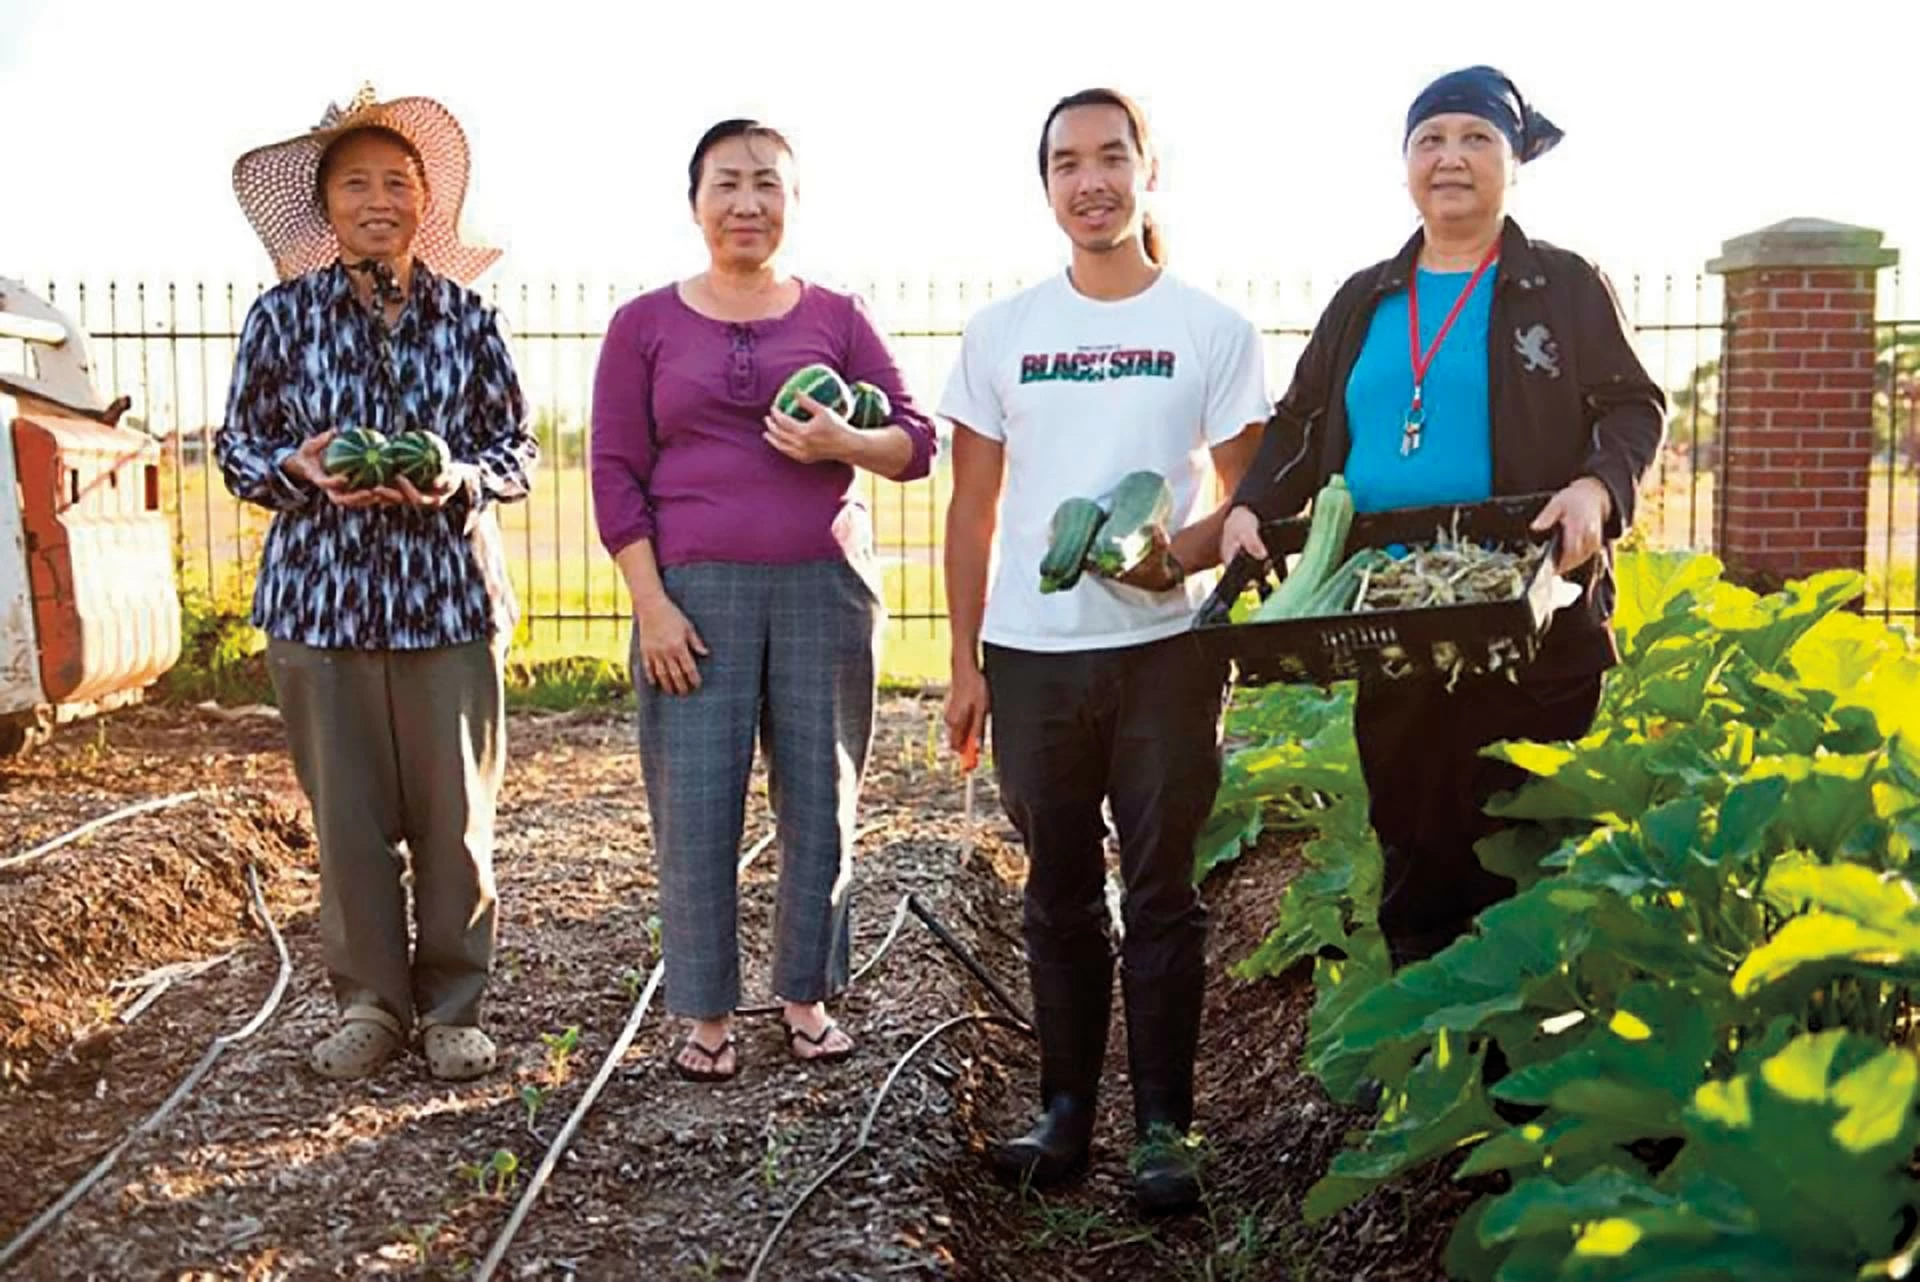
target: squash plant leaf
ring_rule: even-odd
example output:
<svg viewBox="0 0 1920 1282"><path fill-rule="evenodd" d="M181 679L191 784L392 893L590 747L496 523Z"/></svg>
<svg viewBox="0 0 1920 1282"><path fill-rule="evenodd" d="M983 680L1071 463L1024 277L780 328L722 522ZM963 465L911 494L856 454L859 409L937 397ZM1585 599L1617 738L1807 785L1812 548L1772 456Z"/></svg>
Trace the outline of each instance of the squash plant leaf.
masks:
<svg viewBox="0 0 1920 1282"><path fill-rule="evenodd" d="M1872 788L1866 784L1880 754L1853 755L1791 756L1768 757L1754 763L1749 779L1779 778L1787 781L1788 790L1781 809L1778 832L1787 844L1804 847L1829 858L1839 854L1855 830L1875 817Z"/></svg>
<svg viewBox="0 0 1920 1282"><path fill-rule="evenodd" d="M1701 1088L1690 1114L1698 1157L1742 1194L1770 1235L1785 1243L1823 1244L1836 1251L1879 1257L1894 1248L1900 1213L1911 1199L1912 1182L1904 1170L1920 1129L1914 1106L1920 1075L1911 1051L1887 1047L1843 1028L1801 1036L1763 1064L1758 1072Z"/></svg>
<svg viewBox="0 0 1920 1282"><path fill-rule="evenodd" d="M1402 1096L1389 1106L1381 1124L1365 1137L1363 1148L1338 1154L1326 1174L1307 1192L1302 1213L1308 1223L1318 1222L1360 1199L1382 1182L1505 1127L1486 1099L1481 1079L1485 1049L1463 1053L1464 1040L1442 1033L1437 1037L1429 1054L1410 1070Z"/></svg>
<svg viewBox="0 0 1920 1282"><path fill-rule="evenodd" d="M1742 997L1793 975L1802 968L1837 962L1851 963L1849 969L1902 983L1920 983L1920 928L1879 929L1842 915L1816 911L1787 921L1771 940L1754 950L1740 965L1733 978L1733 991Z"/></svg>
<svg viewBox="0 0 1920 1282"><path fill-rule="evenodd" d="M1490 1017L1526 1008L1537 983L1563 988L1562 964L1585 946L1589 931L1581 912L1569 910L1545 893L1553 883L1549 882L1489 909L1479 917L1479 932L1465 936L1435 956L1402 969L1389 982L1363 996L1341 1023L1341 1037L1354 1050L1365 1050L1395 1041L1415 1039L1445 1030L1462 1033L1476 1029Z"/></svg>
<svg viewBox="0 0 1920 1282"><path fill-rule="evenodd" d="M1215 810L1209 818L1196 842L1194 877L1196 884L1217 868L1240 857L1244 850L1258 840L1263 828L1262 807L1257 802Z"/></svg>
<svg viewBox="0 0 1920 1282"><path fill-rule="evenodd" d="M1630 653L1638 652L1641 629L1666 614L1684 618L1691 610L1694 595L1716 581L1724 568L1716 558L1682 551L1668 552L1642 551L1630 557L1620 557L1615 567L1617 591L1613 622L1623 646Z"/></svg>
<svg viewBox="0 0 1920 1282"><path fill-rule="evenodd" d="M1383 938L1377 927L1370 927L1349 937L1349 955L1342 959L1320 958L1314 965L1316 1001L1310 1014L1305 1058L1308 1069L1319 1079L1332 1098L1351 1104L1378 1053L1374 1048L1354 1049L1341 1036L1341 1025L1356 1004L1387 981L1391 968Z"/></svg>
<svg viewBox="0 0 1920 1282"><path fill-rule="evenodd" d="M1786 796L1788 783L1781 777L1762 777L1741 782L1729 789L1721 805L1714 836L1704 856L1711 865L1720 866L1746 861L1759 852Z"/></svg>
<svg viewBox="0 0 1920 1282"><path fill-rule="evenodd" d="M1758 667L1770 671L1779 667L1790 649L1824 617L1865 591L1865 576L1853 571L1833 570L1788 583L1783 590L1765 597L1726 594L1709 606L1708 617L1715 627L1734 642Z"/></svg>
<svg viewBox="0 0 1920 1282"><path fill-rule="evenodd" d="M1680 1134L1680 1113L1709 1072L1716 1042L1709 1012L1688 991L1675 987L1639 984L1626 990L1604 1020L1589 1019L1594 1026L1582 1041L1557 1058L1523 1068L1502 1079L1491 1091L1496 1098L1514 1103L1550 1106L1563 1113L1640 1126L1642 1138Z"/></svg>
<svg viewBox="0 0 1920 1282"><path fill-rule="evenodd" d="M1869 868L1853 864L1824 865L1799 860L1777 864L1765 882L1769 897L1798 911L1809 905L1847 916L1881 929L1892 931L1920 925L1920 894L1908 880L1877 874Z"/></svg>
<svg viewBox="0 0 1920 1282"><path fill-rule="evenodd" d="M1527 890L1553 870L1543 866L1544 861L1561 849L1564 843L1584 834L1587 830L1583 825L1559 823L1535 823L1509 826L1476 843L1475 853L1482 866L1492 872L1515 882L1519 890Z"/></svg>
<svg viewBox="0 0 1920 1282"><path fill-rule="evenodd" d="M1656 781L1649 768L1645 742L1635 737L1613 740L1594 735L1571 747L1513 741L1488 747L1482 755L1514 764L1536 776L1530 784L1487 806L1488 814L1502 817L1539 820L1578 819L1617 825L1628 823L1650 805Z"/></svg>

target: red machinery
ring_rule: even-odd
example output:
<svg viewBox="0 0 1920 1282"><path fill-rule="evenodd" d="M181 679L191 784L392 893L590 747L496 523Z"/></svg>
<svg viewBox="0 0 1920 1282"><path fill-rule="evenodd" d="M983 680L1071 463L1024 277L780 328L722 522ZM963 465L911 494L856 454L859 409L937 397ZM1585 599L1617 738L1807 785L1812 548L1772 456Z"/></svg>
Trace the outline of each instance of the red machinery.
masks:
<svg viewBox="0 0 1920 1282"><path fill-rule="evenodd" d="M128 400L104 401L93 385L83 334L69 319L13 281L0 277L0 346L24 353L24 363L0 358L0 754L18 752L44 738L55 724L135 701L180 658L181 620L170 533L160 502L160 445L144 433L117 425Z"/></svg>

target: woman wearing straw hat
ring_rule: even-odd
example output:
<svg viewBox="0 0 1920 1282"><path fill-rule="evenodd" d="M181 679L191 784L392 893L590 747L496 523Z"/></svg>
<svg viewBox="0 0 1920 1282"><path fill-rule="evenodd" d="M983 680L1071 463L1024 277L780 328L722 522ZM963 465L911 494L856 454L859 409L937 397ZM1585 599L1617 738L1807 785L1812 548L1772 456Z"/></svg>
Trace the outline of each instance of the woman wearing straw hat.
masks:
<svg viewBox="0 0 1920 1282"><path fill-rule="evenodd" d="M496 797L504 770L503 653L517 614L500 549L495 505L525 498L538 453L499 318L467 286L499 253L463 243L456 228L469 170L464 133L442 105L419 97L380 102L365 88L344 113L333 107L314 130L244 154L233 169L237 199L271 255L282 282L256 300L242 328L217 455L227 485L236 496L272 510L251 617L268 636L268 659L298 777L312 805L319 846L323 950L342 1021L310 1054L316 1071L339 1080L369 1075L418 1030L431 1073L444 1080L477 1077L493 1068L496 1047L478 1025L496 937L492 852ZM337 432L353 427L437 433L452 461L430 485L402 479L354 490L322 464ZM407 872L411 869L413 946L410 953Z"/></svg>
<svg viewBox="0 0 1920 1282"><path fill-rule="evenodd" d="M600 538L624 575L634 604L633 673L638 694L638 738L658 860L667 1005L691 1024L671 1064L692 1081L726 1080L739 1067L729 1023L739 997L736 861L756 735L766 747L781 848L772 987L783 1000L789 1053L805 1061L843 1060L854 1048L823 1003L848 981L848 904L854 813L873 730L881 606L868 514L853 491L861 470L903 483L927 475L936 444L932 421L917 408L861 299L782 272L778 257L794 193L793 153L779 131L739 118L717 123L698 141L690 160L688 198L711 255L705 271L633 298L612 318L595 379L591 476ZM785 378L814 362L878 387L891 405L883 425L863 429L806 397L792 415L770 405Z"/></svg>

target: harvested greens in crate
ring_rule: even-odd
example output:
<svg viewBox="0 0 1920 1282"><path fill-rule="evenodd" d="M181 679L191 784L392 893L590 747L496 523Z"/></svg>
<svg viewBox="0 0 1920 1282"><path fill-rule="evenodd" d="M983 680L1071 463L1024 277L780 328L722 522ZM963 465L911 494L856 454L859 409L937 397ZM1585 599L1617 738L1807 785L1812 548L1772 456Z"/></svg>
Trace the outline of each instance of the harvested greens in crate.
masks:
<svg viewBox="0 0 1920 1282"><path fill-rule="evenodd" d="M1557 536L1529 529L1550 495L1502 497L1483 502L1354 514L1344 480L1336 475L1315 499L1312 516L1264 523L1260 533L1275 566L1237 556L1195 618L1194 631L1209 654L1229 660L1241 685L1287 682L1326 683L1367 674L1396 678L1438 674L1451 682L1468 673L1516 675L1533 658L1555 606ZM1268 578L1296 550L1299 560L1273 589Z"/></svg>

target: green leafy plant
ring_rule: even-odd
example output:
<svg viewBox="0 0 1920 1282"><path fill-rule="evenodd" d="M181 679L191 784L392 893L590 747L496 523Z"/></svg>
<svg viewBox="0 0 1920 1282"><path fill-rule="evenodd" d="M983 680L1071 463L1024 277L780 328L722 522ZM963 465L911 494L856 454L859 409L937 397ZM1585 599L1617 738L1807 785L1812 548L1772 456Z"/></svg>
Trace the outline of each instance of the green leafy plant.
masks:
<svg viewBox="0 0 1920 1282"><path fill-rule="evenodd" d="M229 591L216 595L190 585L181 590L182 649L175 665L155 685L155 699L165 702L191 704L211 700L222 705L275 704L276 700L264 658L265 637L250 621L251 601L243 591Z"/></svg>
<svg viewBox="0 0 1920 1282"><path fill-rule="evenodd" d="M762 1187L770 1191L785 1179L781 1166L782 1160L792 1147L795 1135L793 1131L776 1131L769 1118L764 1134L764 1144L759 1171Z"/></svg>
<svg viewBox="0 0 1920 1282"><path fill-rule="evenodd" d="M519 1086L518 1097L527 1114L526 1124L530 1132L534 1130L537 1115L552 1092L552 1087L541 1087L528 1082Z"/></svg>
<svg viewBox="0 0 1920 1282"><path fill-rule="evenodd" d="M578 1025L570 1026L560 1034L541 1032L540 1038L547 1051L548 1069L552 1080L557 1083L564 1080L570 1058L579 1045L580 1031Z"/></svg>
<svg viewBox="0 0 1920 1282"><path fill-rule="evenodd" d="M1391 974L1376 945L1377 850L1341 806L1364 806L1364 789L1322 778L1304 870L1284 899L1275 933L1239 969L1244 976L1271 974L1314 955L1317 992L1306 1059L1334 1097L1352 1100L1366 1078L1382 1085L1379 1117L1308 1195L1306 1217L1320 1220L1410 1169L1466 1149L1458 1179L1505 1171L1512 1191L1477 1203L1457 1227L1447 1260L1454 1277L1516 1282L1550 1278L1829 1278L1903 1275L1906 1226L1920 1193L1909 1173L1919 1063L1905 1043L1920 960L1920 893L1910 878L1920 839L1920 654L1906 637L1840 609L1862 590L1859 575L1821 574L1763 596L1725 582L1713 558L1643 553L1620 558L1617 620L1623 655L1592 733L1574 744L1507 743L1486 751L1527 771L1528 781L1489 809L1528 824L1481 843L1481 861L1517 882L1514 896L1481 914L1473 932L1433 958ZM1312 730L1332 752L1299 768L1347 765L1324 725ZM1252 792L1252 804L1284 806L1298 773L1279 794Z"/></svg>
<svg viewBox="0 0 1920 1282"><path fill-rule="evenodd" d="M455 1168L460 1177L473 1183L478 1194L483 1197L502 1198L517 1184L518 1159L513 1150L502 1148L494 1151L485 1163L462 1162Z"/></svg>
<svg viewBox="0 0 1920 1282"><path fill-rule="evenodd" d="M625 665L587 655L535 661L513 660L507 664L505 676L506 702L511 710L534 709L549 711L567 711L584 707L616 707L631 702L634 691Z"/></svg>
<svg viewBox="0 0 1920 1282"><path fill-rule="evenodd" d="M397 1240L411 1247L416 1255L416 1262L424 1269L431 1269L433 1261L432 1248L444 1225L441 1221L411 1224L397 1223L391 1227Z"/></svg>

